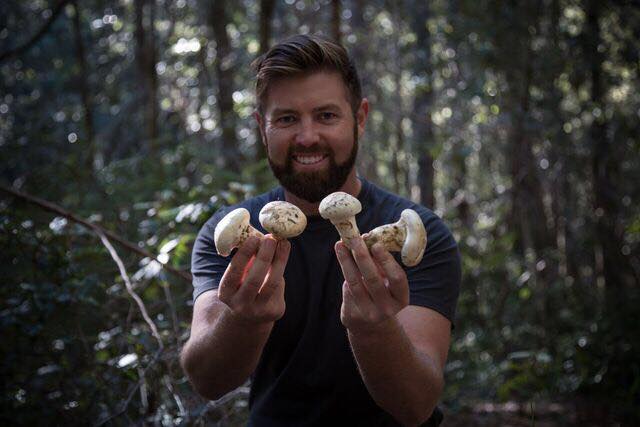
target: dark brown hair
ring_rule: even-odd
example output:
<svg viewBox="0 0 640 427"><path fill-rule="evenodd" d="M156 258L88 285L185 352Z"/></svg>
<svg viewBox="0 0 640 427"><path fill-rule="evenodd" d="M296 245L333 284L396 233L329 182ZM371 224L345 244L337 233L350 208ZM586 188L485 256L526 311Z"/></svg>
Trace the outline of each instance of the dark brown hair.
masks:
<svg viewBox="0 0 640 427"><path fill-rule="evenodd" d="M262 114L264 113L264 104L270 84L279 78L305 75L320 71L335 71L340 74L347 89L354 116L360 105L362 98L361 86L355 66L344 47L337 43L319 36L311 35L295 35L275 45L267 52L255 60L252 65L256 73L256 95L258 111Z"/></svg>

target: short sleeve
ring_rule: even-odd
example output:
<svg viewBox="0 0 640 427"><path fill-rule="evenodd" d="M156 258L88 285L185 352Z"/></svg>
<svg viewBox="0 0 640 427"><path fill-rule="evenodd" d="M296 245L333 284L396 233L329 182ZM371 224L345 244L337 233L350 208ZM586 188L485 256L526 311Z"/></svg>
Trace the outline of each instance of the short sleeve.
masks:
<svg viewBox="0 0 640 427"><path fill-rule="evenodd" d="M442 220L430 212L420 212L421 216L426 226L428 243L422 261L416 266L408 269L407 273L410 289L410 304L421 306L435 310L444 316L454 324L456 306L459 293L461 278L461 260L457 244L453 236Z"/></svg>
<svg viewBox="0 0 640 427"><path fill-rule="evenodd" d="M206 291L210 290L217 289L224 273L232 257L223 257L217 253L214 242L214 231L216 226L228 211L227 209L221 209L210 219L206 222L198 234L193 248L191 264L191 270L193 279L192 283L194 288L193 295L193 300Z"/></svg>

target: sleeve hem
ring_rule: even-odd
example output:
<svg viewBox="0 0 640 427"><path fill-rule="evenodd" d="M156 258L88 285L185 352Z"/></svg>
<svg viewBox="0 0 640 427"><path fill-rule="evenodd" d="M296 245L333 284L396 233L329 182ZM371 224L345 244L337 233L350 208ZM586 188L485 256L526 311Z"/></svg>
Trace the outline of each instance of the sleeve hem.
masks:
<svg viewBox="0 0 640 427"><path fill-rule="evenodd" d="M455 316L448 312L446 310L439 306L434 302L427 299L419 298L411 298L409 304L409 305L418 306L426 308L433 310L437 312L450 321L452 330L455 329Z"/></svg>

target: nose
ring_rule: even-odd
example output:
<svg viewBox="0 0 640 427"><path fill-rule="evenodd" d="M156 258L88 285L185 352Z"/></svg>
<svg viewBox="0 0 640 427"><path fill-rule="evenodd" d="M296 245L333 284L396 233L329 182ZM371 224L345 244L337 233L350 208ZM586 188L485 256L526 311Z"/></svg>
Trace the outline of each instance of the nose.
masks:
<svg viewBox="0 0 640 427"><path fill-rule="evenodd" d="M295 142L300 145L306 146L310 146L319 142L319 135L314 122L309 118L303 118L299 124L298 132L296 133Z"/></svg>

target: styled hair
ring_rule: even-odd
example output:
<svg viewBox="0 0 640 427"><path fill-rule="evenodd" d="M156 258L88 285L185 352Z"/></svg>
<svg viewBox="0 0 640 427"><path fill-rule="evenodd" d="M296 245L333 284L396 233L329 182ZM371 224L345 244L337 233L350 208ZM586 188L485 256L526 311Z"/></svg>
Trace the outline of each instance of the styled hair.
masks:
<svg viewBox="0 0 640 427"><path fill-rule="evenodd" d="M287 77L302 76L321 71L334 71L339 73L347 89L350 103L354 116L359 107L362 99L362 91L356 68L344 47L334 41L315 35L295 35L273 46L269 51L262 55L253 62L252 66L256 73L256 96L258 111L264 115L264 105L270 84L281 78Z"/></svg>

